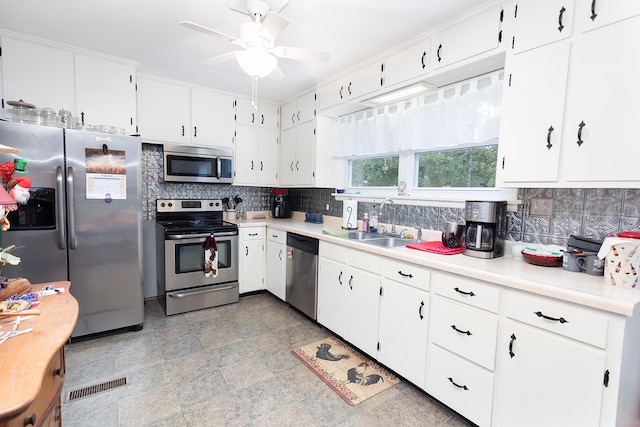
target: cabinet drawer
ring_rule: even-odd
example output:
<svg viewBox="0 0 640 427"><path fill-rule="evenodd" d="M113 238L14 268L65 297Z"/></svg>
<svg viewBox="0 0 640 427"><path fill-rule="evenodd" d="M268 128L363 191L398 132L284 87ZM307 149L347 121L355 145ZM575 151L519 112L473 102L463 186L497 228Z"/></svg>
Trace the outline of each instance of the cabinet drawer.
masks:
<svg viewBox="0 0 640 427"><path fill-rule="evenodd" d="M381 257L363 251L353 250L349 250L349 265L370 272L374 274L380 274L381 267L382 261Z"/></svg>
<svg viewBox="0 0 640 427"><path fill-rule="evenodd" d="M346 264L349 250L343 246L331 243L328 243L324 241L319 241L319 253L320 257L326 258Z"/></svg>
<svg viewBox="0 0 640 427"><path fill-rule="evenodd" d="M512 292L507 294L505 307L507 316L525 323L604 349L606 345L608 326L608 319L594 311L571 304L542 297L528 295L521 293Z"/></svg>
<svg viewBox="0 0 640 427"><path fill-rule="evenodd" d="M267 239L270 241L286 244L286 239L287 235L286 231L284 231L273 228L268 227L266 231L267 235Z"/></svg>
<svg viewBox="0 0 640 427"><path fill-rule="evenodd" d="M448 301L440 297L436 297L432 299L430 330L432 342L437 344L492 371L495 367L495 354L498 325L498 318L492 315Z"/></svg>
<svg viewBox="0 0 640 427"><path fill-rule="evenodd" d="M435 293L446 297L472 306L490 311L494 313L498 313L499 307L500 292L497 287L472 279L461 276L437 272L434 272L432 283Z"/></svg>
<svg viewBox="0 0 640 427"><path fill-rule="evenodd" d="M248 228L241 228L240 231L241 238L243 241L250 240L259 240L265 237L265 227L250 227Z"/></svg>
<svg viewBox="0 0 640 427"><path fill-rule="evenodd" d="M382 265L382 273L384 277L424 290L429 290L430 284L431 271L424 267L391 259L384 259Z"/></svg>
<svg viewBox="0 0 640 427"><path fill-rule="evenodd" d="M483 426L490 426L493 395L494 374L472 364L437 346L432 344L429 349L429 367L427 376L428 392L430 394L476 424Z"/></svg>

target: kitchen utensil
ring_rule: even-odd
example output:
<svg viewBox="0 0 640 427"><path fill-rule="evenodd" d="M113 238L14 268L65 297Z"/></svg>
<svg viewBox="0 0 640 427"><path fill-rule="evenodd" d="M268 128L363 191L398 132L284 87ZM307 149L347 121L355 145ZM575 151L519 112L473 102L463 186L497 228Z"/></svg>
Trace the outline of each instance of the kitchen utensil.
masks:
<svg viewBox="0 0 640 427"><path fill-rule="evenodd" d="M553 254L541 253L527 252L527 249L522 251L523 258L526 262L534 265L543 266L554 267L561 266L563 261L563 256L559 254L557 255Z"/></svg>
<svg viewBox="0 0 640 427"><path fill-rule="evenodd" d="M2 317L23 316L36 316L40 315L40 310L38 309L30 309L28 310L19 311L13 312L0 312L0 318Z"/></svg>
<svg viewBox="0 0 640 427"><path fill-rule="evenodd" d="M459 224L455 222L446 222L445 229L442 234L442 244L449 248L456 248L460 247L463 240L464 232L464 224Z"/></svg>

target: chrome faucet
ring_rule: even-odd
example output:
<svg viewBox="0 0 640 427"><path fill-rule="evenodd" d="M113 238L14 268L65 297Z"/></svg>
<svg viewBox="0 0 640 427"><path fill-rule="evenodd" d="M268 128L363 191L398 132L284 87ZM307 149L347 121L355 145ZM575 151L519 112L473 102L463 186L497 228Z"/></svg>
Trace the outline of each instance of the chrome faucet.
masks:
<svg viewBox="0 0 640 427"><path fill-rule="evenodd" d="M391 219L392 222L391 231L390 231L392 235L395 235L396 231L395 226L395 219L396 209L395 204L392 199L388 198L387 198L381 203L379 213L379 217L383 216L382 215L383 208L386 203L388 203L393 207L393 211Z"/></svg>

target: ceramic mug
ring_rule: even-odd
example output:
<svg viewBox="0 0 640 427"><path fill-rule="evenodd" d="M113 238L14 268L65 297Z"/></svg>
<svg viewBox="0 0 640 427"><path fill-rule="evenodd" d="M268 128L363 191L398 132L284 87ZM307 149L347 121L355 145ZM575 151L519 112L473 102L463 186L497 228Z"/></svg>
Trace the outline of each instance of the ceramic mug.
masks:
<svg viewBox="0 0 640 427"><path fill-rule="evenodd" d="M587 254L583 257L576 259L576 263L581 270L588 274L593 275L604 275L604 260L599 258L596 254Z"/></svg>
<svg viewBox="0 0 640 427"><path fill-rule="evenodd" d="M563 260L562 265L563 269L570 271L579 272L583 270L578 264L578 260L585 258L585 254L581 252L573 252L565 251L563 254Z"/></svg>

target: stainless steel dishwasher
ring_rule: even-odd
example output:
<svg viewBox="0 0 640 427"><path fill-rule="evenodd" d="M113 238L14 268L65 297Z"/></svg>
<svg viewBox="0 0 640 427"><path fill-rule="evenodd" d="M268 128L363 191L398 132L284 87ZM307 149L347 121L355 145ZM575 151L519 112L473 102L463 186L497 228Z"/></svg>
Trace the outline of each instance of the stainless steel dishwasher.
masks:
<svg viewBox="0 0 640 427"><path fill-rule="evenodd" d="M286 285L285 301L311 318L316 320L317 300L318 239L316 239L292 233L287 233Z"/></svg>

